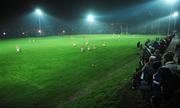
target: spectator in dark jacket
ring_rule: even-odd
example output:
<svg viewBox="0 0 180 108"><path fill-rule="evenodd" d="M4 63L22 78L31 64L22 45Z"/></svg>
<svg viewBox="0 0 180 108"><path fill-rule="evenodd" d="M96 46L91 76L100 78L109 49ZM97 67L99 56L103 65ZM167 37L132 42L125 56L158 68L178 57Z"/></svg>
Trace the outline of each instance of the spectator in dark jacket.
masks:
<svg viewBox="0 0 180 108"><path fill-rule="evenodd" d="M156 49L154 53L154 57L155 56L157 61L161 61L161 55L159 49Z"/></svg>
<svg viewBox="0 0 180 108"><path fill-rule="evenodd" d="M163 67L169 68L172 73L176 73L178 68L178 67L175 61L174 60L174 55L176 55L172 52L167 52L164 56L164 66Z"/></svg>
<svg viewBox="0 0 180 108"><path fill-rule="evenodd" d="M156 59L156 57L155 56L151 56L149 59L149 63L148 61L144 66L141 71L142 71L141 74L141 79L140 88L142 92L143 96L143 98L147 104L150 104L150 100L151 94L150 95L152 81L152 77L155 72L152 65L153 65L153 63Z"/></svg>
<svg viewBox="0 0 180 108"><path fill-rule="evenodd" d="M161 100L161 87L160 82L161 78L159 73L158 70L161 66L161 61L157 61L153 63L153 67L156 72L157 73L153 74L152 90L151 102L152 108L160 108Z"/></svg>

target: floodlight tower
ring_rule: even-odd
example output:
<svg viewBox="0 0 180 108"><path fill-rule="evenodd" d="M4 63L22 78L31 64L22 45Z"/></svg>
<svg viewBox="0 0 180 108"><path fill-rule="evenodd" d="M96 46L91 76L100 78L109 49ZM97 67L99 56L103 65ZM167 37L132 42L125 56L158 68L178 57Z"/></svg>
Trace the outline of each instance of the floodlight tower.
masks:
<svg viewBox="0 0 180 108"><path fill-rule="evenodd" d="M171 15L173 10L173 6L176 2L178 0L166 0L167 4L169 4L171 6L169 18L168 31L167 35L168 34L170 33L171 20L172 15L171 17Z"/></svg>
<svg viewBox="0 0 180 108"><path fill-rule="evenodd" d="M91 25L95 20L94 21L94 16L91 14L90 13L87 17L87 21L89 24L89 35L90 33L91 29L90 31Z"/></svg>
<svg viewBox="0 0 180 108"><path fill-rule="evenodd" d="M174 31L176 28L176 20L179 14L177 11L173 13L172 16L174 19Z"/></svg>
<svg viewBox="0 0 180 108"><path fill-rule="evenodd" d="M40 9L36 9L35 12L37 14L39 21L39 30L38 31L40 34L40 36L42 32L41 27L41 17L43 14L41 10Z"/></svg>

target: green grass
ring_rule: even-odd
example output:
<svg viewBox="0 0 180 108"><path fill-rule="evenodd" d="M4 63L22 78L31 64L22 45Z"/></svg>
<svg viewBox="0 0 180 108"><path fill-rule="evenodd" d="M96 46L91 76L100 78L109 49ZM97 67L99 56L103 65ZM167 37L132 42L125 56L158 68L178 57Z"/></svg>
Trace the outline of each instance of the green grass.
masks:
<svg viewBox="0 0 180 108"><path fill-rule="evenodd" d="M138 51L136 47L137 40L143 42L149 38L154 38L154 36L149 37L140 35L138 36L131 36L133 35L116 37L112 35L95 35L91 36L85 35L79 35L77 36L68 36L60 37L56 36L52 37L36 38L13 39L9 40L1 40L0 43L0 106L4 108L60 108L64 107L77 108L111 108L115 107L117 102L121 101L123 99L120 97L116 98L117 94L122 94L120 92L130 79L134 70L137 65L137 60L138 56L136 54ZM81 53L80 50L81 46L85 44L85 40L88 40L91 47L95 44L97 47L97 49ZM15 47L18 44L22 49L22 53L17 53ZM102 44L105 42L107 46L103 48ZM77 47L73 47L73 43L77 43ZM32 42L33 39L36 42Z"/></svg>

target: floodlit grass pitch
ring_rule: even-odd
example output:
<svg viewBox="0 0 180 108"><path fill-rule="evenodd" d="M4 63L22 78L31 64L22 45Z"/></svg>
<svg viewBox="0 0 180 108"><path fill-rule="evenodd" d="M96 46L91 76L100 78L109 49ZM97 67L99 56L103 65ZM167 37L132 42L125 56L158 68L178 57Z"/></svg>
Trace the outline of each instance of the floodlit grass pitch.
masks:
<svg viewBox="0 0 180 108"><path fill-rule="evenodd" d="M118 91L120 91L130 80L135 68L137 65L137 60L138 56L136 54L138 51L136 47L137 40L143 42L149 38L153 38L155 37L139 36L131 36L133 35L125 36L103 35L81 35L77 36L52 37L36 38L16 39L8 40L4 40L0 41L0 107L19 108L56 108L67 107L88 108L92 108L99 107L103 108L108 107L106 108L112 107L122 99L114 100L116 95L122 93ZM21 47L22 52L17 53L15 48L17 44ZM85 51L81 53L81 48L88 40L88 46L85 46ZM91 49L89 52L86 48L90 45ZM96 49L92 49L94 45L96 45ZM103 43L107 43L104 48Z"/></svg>

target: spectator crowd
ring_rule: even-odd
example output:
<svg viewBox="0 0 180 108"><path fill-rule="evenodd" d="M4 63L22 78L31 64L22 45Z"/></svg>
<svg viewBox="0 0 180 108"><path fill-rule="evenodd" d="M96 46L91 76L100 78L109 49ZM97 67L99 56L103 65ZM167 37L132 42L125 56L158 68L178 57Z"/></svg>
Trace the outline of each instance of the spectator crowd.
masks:
<svg viewBox="0 0 180 108"><path fill-rule="evenodd" d="M175 53L170 51L166 52L166 50L171 42L172 39L174 38L175 34L172 35L164 37L161 39L157 38L155 41L151 40L147 40L144 44L144 48L141 42L137 42L137 46L140 50L140 54L139 65L133 77L132 83L132 87L133 89L137 89L141 91L143 100L145 104L147 107L152 108L180 108L180 65L176 63L180 62L176 60L175 59Z"/></svg>

